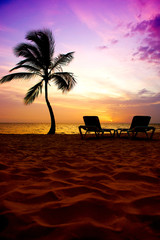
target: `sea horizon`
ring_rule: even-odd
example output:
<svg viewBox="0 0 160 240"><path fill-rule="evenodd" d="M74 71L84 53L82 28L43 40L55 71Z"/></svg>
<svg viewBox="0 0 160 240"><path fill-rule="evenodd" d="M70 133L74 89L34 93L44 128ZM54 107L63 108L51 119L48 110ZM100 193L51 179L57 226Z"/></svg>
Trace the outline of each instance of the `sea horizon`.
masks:
<svg viewBox="0 0 160 240"><path fill-rule="evenodd" d="M9 122L3 122L5 123L0 123L0 134L47 134L50 128L50 123L24 123L16 122L18 123L13 122L7 123ZM59 134L79 134L79 131L78 126L80 125L84 125L84 123L80 122L82 123L56 123L56 133ZM115 129L120 128L128 128L130 127L130 123L115 123L111 122L113 123L101 123L102 128L111 128ZM156 128L156 132L160 132L160 123L151 123L150 126L154 126Z"/></svg>

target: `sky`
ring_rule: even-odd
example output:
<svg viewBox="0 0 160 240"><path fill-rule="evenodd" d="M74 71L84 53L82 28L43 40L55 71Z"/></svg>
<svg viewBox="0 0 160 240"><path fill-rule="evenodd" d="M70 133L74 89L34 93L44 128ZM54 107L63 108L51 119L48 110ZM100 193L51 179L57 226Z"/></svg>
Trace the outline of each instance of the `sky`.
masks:
<svg viewBox="0 0 160 240"><path fill-rule="evenodd" d="M14 56L13 49L18 43L26 42L25 37L27 32L31 30L37 30L47 28L51 30L54 36L56 44L55 48L55 57L59 54L63 54L74 51L74 60L62 70L74 73L77 83L75 87L65 95L54 85L49 86L49 99L55 115L56 122L63 123L81 123L84 115L95 115L99 116L101 122L130 122L134 115L149 115L152 117L151 122L160 123L160 0L46 0L0 0L0 78L8 74L10 69L14 67L21 59ZM0 85L0 122L35 122L39 123L50 122L50 116L45 102L44 93L39 97L30 105L24 105L23 99L28 89L35 85L38 79L24 80L19 79Z"/></svg>

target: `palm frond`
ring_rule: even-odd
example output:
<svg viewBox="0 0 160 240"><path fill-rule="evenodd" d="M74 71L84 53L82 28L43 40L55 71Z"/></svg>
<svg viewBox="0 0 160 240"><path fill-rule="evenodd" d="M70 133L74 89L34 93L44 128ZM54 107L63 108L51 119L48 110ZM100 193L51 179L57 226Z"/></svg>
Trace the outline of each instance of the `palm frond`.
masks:
<svg viewBox="0 0 160 240"><path fill-rule="evenodd" d="M7 82L8 82L14 79L18 79L21 78L25 79L29 79L35 76L35 73L19 72L21 73L15 73L7 75L1 78L0 81L1 84Z"/></svg>
<svg viewBox="0 0 160 240"><path fill-rule="evenodd" d="M33 54L35 58L40 58L40 54L37 48L37 47L32 44L26 43L21 43L19 44L14 48L14 52L17 57L21 56L26 57L28 57L29 54L29 57L32 52L32 56Z"/></svg>
<svg viewBox="0 0 160 240"><path fill-rule="evenodd" d="M34 60L30 58L27 58L21 61L16 64L18 66L23 66L21 65L26 64L36 68L40 70L39 71L45 68L42 68L42 66L39 66Z"/></svg>
<svg viewBox="0 0 160 240"><path fill-rule="evenodd" d="M64 92L70 91L74 86L76 83L76 81L72 73L66 72L62 72L60 73L55 73L51 75L50 76L50 80L53 79L53 80L58 87L58 89L60 89Z"/></svg>
<svg viewBox="0 0 160 240"><path fill-rule="evenodd" d="M55 57L53 65L51 69L51 70L56 69L58 70L60 66L64 66L68 64L72 61L74 52L70 52L66 54L60 54L56 59Z"/></svg>
<svg viewBox="0 0 160 240"><path fill-rule="evenodd" d="M35 66L39 68L41 68L43 66L42 61L42 57L39 52L37 48L36 47L36 46L30 44L24 43L20 43L22 44L18 44L14 49L14 51L15 55L19 57L20 56L24 57L24 58L28 59L28 62L34 63Z"/></svg>
<svg viewBox="0 0 160 240"><path fill-rule="evenodd" d="M15 65L23 65L25 63L26 64L30 64L30 59L29 58L25 58L27 59L22 60Z"/></svg>
<svg viewBox="0 0 160 240"><path fill-rule="evenodd" d="M24 99L24 103L27 105L32 103L35 99L37 96L38 98L39 93L42 93L43 81L43 80L41 81L31 88L29 89Z"/></svg>
<svg viewBox="0 0 160 240"><path fill-rule="evenodd" d="M62 66L61 65L57 65L55 68L54 65L55 63L52 62L49 70L50 70L49 74L51 74L54 69L54 73L55 71L62 72L63 72Z"/></svg>
<svg viewBox="0 0 160 240"><path fill-rule="evenodd" d="M19 65L11 69L10 72L17 69L22 68L24 68L30 71L31 72L36 74L42 76L39 69L36 68L32 66L23 64L24 65Z"/></svg>
<svg viewBox="0 0 160 240"><path fill-rule="evenodd" d="M38 49L40 54L41 54L42 60L45 65L50 66L53 54L54 54L55 42L51 31L47 29L43 29L45 30L32 31L28 32L26 36L26 39L31 41L35 43Z"/></svg>

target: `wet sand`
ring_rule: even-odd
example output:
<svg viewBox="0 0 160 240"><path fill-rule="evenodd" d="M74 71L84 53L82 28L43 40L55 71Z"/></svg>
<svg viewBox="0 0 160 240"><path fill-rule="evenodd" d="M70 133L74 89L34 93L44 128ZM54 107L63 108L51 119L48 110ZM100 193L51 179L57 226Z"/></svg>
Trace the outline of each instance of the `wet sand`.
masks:
<svg viewBox="0 0 160 240"><path fill-rule="evenodd" d="M52 136L48 135L0 135L0 239L14 239L63 240L154 240L160 239L160 133L156 133L152 141L139 138L135 140L124 138L110 138L109 136L102 139L88 138L85 140L81 140L80 135L56 135Z"/></svg>

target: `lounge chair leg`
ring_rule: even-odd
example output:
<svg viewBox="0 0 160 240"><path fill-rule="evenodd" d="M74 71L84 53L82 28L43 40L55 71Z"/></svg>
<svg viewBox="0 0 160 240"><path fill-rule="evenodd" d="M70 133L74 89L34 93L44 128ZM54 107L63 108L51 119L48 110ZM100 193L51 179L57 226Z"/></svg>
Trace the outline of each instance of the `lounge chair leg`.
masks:
<svg viewBox="0 0 160 240"><path fill-rule="evenodd" d="M138 136L138 131L137 133L136 131L134 136L136 139L137 134ZM134 134L134 133L133 132L133 134Z"/></svg>
<svg viewBox="0 0 160 240"><path fill-rule="evenodd" d="M99 138L99 132L97 132L95 131L96 138Z"/></svg>
<svg viewBox="0 0 160 240"><path fill-rule="evenodd" d="M152 131L150 138L151 140L153 136L155 131L155 128L153 128Z"/></svg>
<svg viewBox="0 0 160 240"><path fill-rule="evenodd" d="M120 137L122 130L116 130L117 134L117 137Z"/></svg>
<svg viewBox="0 0 160 240"><path fill-rule="evenodd" d="M149 138L148 135L147 131L145 131L145 132L147 139Z"/></svg>
<svg viewBox="0 0 160 240"><path fill-rule="evenodd" d="M85 131L87 132L83 135L86 137L88 130Z"/></svg>
<svg viewBox="0 0 160 240"><path fill-rule="evenodd" d="M110 133L113 138L115 135L115 131L114 129L112 134L112 130L110 130Z"/></svg>
<svg viewBox="0 0 160 240"><path fill-rule="evenodd" d="M82 132L81 127L79 127L79 131L81 136L81 139L83 139L83 135Z"/></svg>
<svg viewBox="0 0 160 240"><path fill-rule="evenodd" d="M122 130L120 130L119 137L121 136Z"/></svg>

